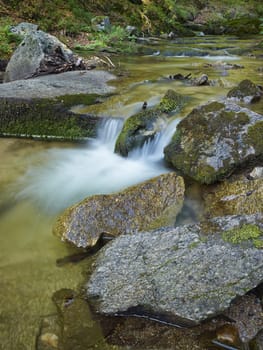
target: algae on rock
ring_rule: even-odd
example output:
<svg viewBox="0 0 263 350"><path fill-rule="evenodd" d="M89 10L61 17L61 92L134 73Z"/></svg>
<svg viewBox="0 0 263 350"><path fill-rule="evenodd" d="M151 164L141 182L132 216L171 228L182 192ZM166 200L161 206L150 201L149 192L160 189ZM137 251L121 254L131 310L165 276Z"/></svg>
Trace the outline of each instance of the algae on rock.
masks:
<svg viewBox="0 0 263 350"><path fill-rule="evenodd" d="M204 190L203 194L205 215L211 217L240 214L251 214L259 212L263 212L263 178L252 180L248 180L245 178L235 181L225 181Z"/></svg>
<svg viewBox="0 0 263 350"><path fill-rule="evenodd" d="M190 114L178 124L177 129L170 144L164 150L166 161L184 174L202 183L210 184L230 175L234 171L252 161L259 162L263 154L262 133L262 115L256 113L246 108L242 108L235 104L227 102L217 102L215 101L201 106L192 110Z"/></svg>
<svg viewBox="0 0 263 350"><path fill-rule="evenodd" d="M172 111L177 112L181 109L185 102L185 97L181 95L170 89L166 93L161 100L159 105L151 109L147 109L136 114L128 118L125 122L120 134L119 135L115 145L115 152L123 156L127 156L130 152L136 148L140 147L146 142L151 139L167 125L167 118Z"/></svg>
<svg viewBox="0 0 263 350"><path fill-rule="evenodd" d="M54 233L62 238L62 240L72 243L78 247L88 247L96 244L102 233L107 233L114 236L126 233L135 233L142 230L158 228L163 226L172 225L175 221L177 215L181 209L184 196L184 183L183 178L178 176L172 172L154 178L137 185L128 188L120 192L109 195L96 195L89 197L81 202L65 210L58 219L54 227Z"/></svg>
<svg viewBox="0 0 263 350"><path fill-rule="evenodd" d="M1 98L0 112L1 116L0 123L0 136L24 137L28 138L49 139L74 140L80 140L97 135L96 134L97 128L100 118L93 116L76 114L70 111L67 106L72 105L71 100L73 101L73 96L69 97L69 101L67 101L67 96L63 96L58 99L45 98L35 99ZM65 99L66 103L61 102L61 99ZM87 95L86 100L90 100Z"/></svg>

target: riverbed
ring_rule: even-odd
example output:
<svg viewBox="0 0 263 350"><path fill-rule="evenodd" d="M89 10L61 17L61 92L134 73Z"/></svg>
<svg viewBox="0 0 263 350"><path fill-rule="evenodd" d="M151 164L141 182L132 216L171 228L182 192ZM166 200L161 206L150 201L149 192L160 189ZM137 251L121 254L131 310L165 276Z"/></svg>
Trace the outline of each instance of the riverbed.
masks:
<svg viewBox="0 0 263 350"><path fill-rule="evenodd" d="M223 98L231 88L244 79L250 79L257 84L263 84L263 53L251 49L260 38L241 40L234 37L205 37L196 39L181 39L174 42L164 42L157 40L144 44L140 55L125 57L113 55L112 60L119 69L120 77L110 83L116 87L116 94L93 106L77 106L76 110L81 113L95 113L109 118L109 122L101 125L97 139L89 141L85 144L77 144L16 139L0 139L0 248L0 350L34 350L42 318L57 312L51 298L53 293L62 288L78 289L84 282L86 273L90 268L90 258L77 263L70 263L60 266L56 263L57 259L73 254L75 250L61 242L52 235L52 227L57 216L64 208L92 194L114 192L167 171L162 159L162 149L169 141L177 123L195 107L210 100ZM173 89L187 98L187 105L178 113L173 115L172 121L162 139L124 159L114 154L114 143L124 119L140 111L144 102L150 107L158 103L168 89ZM192 86L186 82L172 79L178 73L195 77L206 74L213 83L212 86ZM218 62L240 65L245 68L226 69ZM250 106L254 110L263 114L263 102ZM99 349L102 339L98 338L97 343Z"/></svg>

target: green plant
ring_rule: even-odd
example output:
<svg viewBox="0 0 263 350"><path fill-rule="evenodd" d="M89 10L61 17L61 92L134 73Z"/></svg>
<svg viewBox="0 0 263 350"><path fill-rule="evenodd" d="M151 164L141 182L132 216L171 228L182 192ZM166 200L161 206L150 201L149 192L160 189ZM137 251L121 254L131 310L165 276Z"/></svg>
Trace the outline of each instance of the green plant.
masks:
<svg viewBox="0 0 263 350"><path fill-rule="evenodd" d="M9 19L5 19L0 21L0 57L3 58L8 58L11 54L16 46L21 42L21 37L11 32L10 31L10 23Z"/></svg>
<svg viewBox="0 0 263 350"><path fill-rule="evenodd" d="M122 27L118 26L112 26L110 31L108 32L93 32L91 36L91 40L92 42L85 48L90 49L106 48L104 47L116 49L117 51L124 52L131 52L135 50L135 42L134 37L130 36L128 32Z"/></svg>

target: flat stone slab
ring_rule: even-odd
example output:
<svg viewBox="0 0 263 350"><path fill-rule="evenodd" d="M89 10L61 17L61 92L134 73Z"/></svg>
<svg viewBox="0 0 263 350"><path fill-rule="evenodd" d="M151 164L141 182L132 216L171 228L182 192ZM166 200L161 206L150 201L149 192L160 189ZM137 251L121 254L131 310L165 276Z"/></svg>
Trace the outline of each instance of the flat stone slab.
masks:
<svg viewBox="0 0 263 350"><path fill-rule="evenodd" d="M106 71L96 70L88 70L86 71L73 71L57 74L51 74L34 78L35 79L18 80L2 84L0 84L0 98L12 97L29 99L34 98L50 98L64 95L87 94L105 94L113 92L115 88L107 84L111 80L117 79L115 76Z"/></svg>
<svg viewBox="0 0 263 350"><path fill-rule="evenodd" d="M261 283L263 279L263 250L256 248L258 240L262 243L263 221L263 214L254 215L238 215L214 218L204 223L181 226L176 228L165 228L150 232L139 233L132 235L122 235L114 240L101 251L95 265L95 269L87 285L87 294L99 312L103 314L115 314L132 311L139 308L142 314L145 310L149 314L167 315L192 321L196 323L223 312L237 296L241 296ZM239 233L252 239L240 239L235 236ZM252 237L257 230L257 240Z"/></svg>

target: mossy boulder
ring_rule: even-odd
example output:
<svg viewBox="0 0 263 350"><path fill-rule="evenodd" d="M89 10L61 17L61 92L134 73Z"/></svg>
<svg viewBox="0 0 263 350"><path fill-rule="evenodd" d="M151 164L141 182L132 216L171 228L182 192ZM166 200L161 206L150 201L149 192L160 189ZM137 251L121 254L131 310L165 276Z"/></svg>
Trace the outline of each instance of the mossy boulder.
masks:
<svg viewBox="0 0 263 350"><path fill-rule="evenodd" d="M69 96L68 100L66 96L62 96L56 99L42 98L44 99L35 99L0 98L0 136L6 136L45 139L80 140L90 137L95 137L98 125L101 119L95 116L76 114L70 111L70 106L74 105L78 100L83 101L90 102L94 100L94 96L83 95L78 97Z"/></svg>
<svg viewBox="0 0 263 350"><path fill-rule="evenodd" d="M232 172L241 167L245 167L250 162L261 162L263 154L263 141L262 137L263 129L263 116L233 103L215 101L198 107L192 110L190 114L178 124L177 129L169 145L165 148L164 152L166 161L172 166L186 175L202 183L210 184L230 175Z"/></svg>
<svg viewBox="0 0 263 350"><path fill-rule="evenodd" d="M137 114L132 116L126 120L119 136L116 142L115 148L115 152L123 156L127 156L133 149L140 147L146 142L151 139L159 132L164 129L167 124L166 120L170 113L179 111L185 103L185 97L177 93L173 90L168 90L160 102L159 105L154 108L144 110Z"/></svg>
<svg viewBox="0 0 263 350"><path fill-rule="evenodd" d="M142 183L131 187L121 192L109 195L94 195L67 209L58 219L54 227L54 233L59 236L63 240L71 243L79 247L88 247L96 244L102 233L106 233L115 236L125 233L134 233L148 229L157 228L173 224L177 215L181 208L184 196L184 183L183 179L172 172L173 173L164 174Z"/></svg>
<svg viewBox="0 0 263 350"><path fill-rule="evenodd" d="M249 180L245 177L236 181L225 181L212 187L210 187L203 192L205 215L211 217L240 214L251 214L259 212L263 212L263 178L253 180Z"/></svg>
<svg viewBox="0 0 263 350"><path fill-rule="evenodd" d="M235 87L228 92L227 97L235 100L239 100L243 101L247 103L257 102L261 98L262 94L262 91L259 86L258 86L248 79L244 79L246 80L241 81L239 85Z"/></svg>

